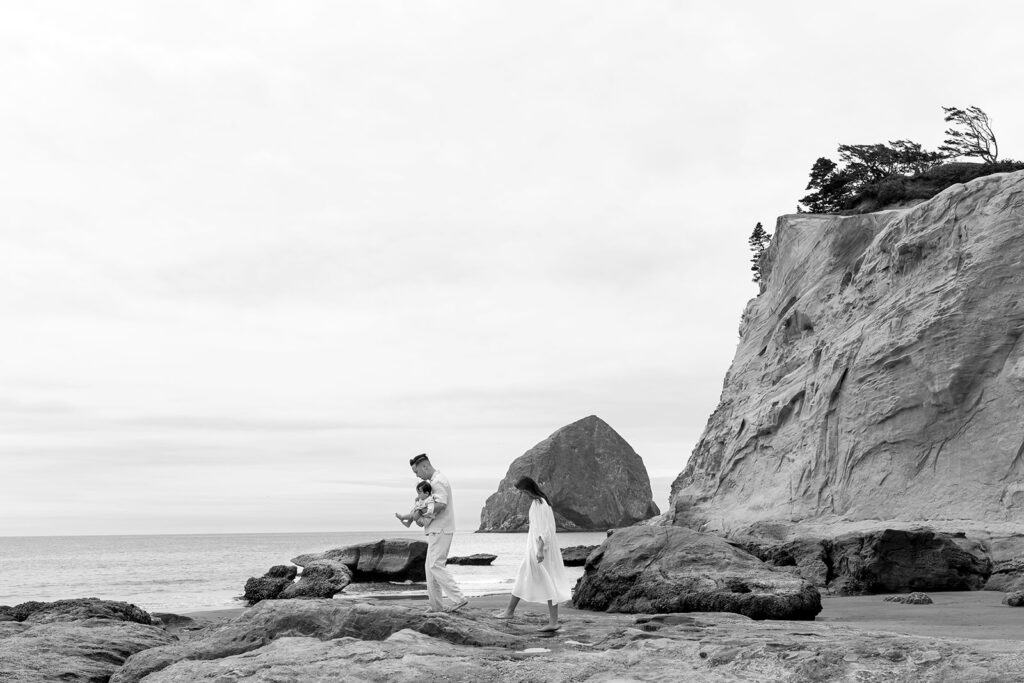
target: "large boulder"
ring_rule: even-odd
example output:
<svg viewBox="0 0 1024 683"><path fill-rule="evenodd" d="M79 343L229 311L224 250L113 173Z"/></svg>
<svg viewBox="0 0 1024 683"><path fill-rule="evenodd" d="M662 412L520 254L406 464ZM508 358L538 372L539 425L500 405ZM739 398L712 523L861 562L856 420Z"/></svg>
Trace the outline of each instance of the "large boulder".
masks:
<svg viewBox="0 0 1024 683"><path fill-rule="evenodd" d="M482 511L479 532L524 532L528 526L529 498L515 489L515 484L523 475L533 478L550 498L559 530L576 531L602 530L630 525L661 513L652 498L649 476L641 458L625 440L600 418L591 415L560 429L512 462L497 491L488 498Z"/></svg>
<svg viewBox="0 0 1024 683"><path fill-rule="evenodd" d="M842 595L914 591L981 590L991 570L991 563L987 558L975 555L963 549L947 535L927 530L910 531L887 529L879 532L846 534L831 540L830 547L832 571L836 578L829 584L832 592Z"/></svg>
<svg viewBox="0 0 1024 683"><path fill-rule="evenodd" d="M927 529L886 529L869 532L852 532L828 539L800 538L776 543L746 541L737 545L775 567L789 568L819 588L836 595L855 595L915 591L978 590L984 586L993 566L982 547L964 538Z"/></svg>
<svg viewBox="0 0 1024 683"><path fill-rule="evenodd" d="M822 610L819 590L798 576L772 568L751 555L731 545L721 538L678 527L631 527L616 530L588 559L583 576L575 590L572 604L581 608L622 612L733 612L757 619L811 620Z"/></svg>
<svg viewBox="0 0 1024 683"><path fill-rule="evenodd" d="M739 343L718 404L684 469L672 486L671 504L675 523L705 530L731 532L759 522L800 523L866 522L870 521L924 523L946 530L940 520L962 529L1024 522L1024 342L1024 238L1024 172L991 175L955 186L912 208L852 216L799 214L780 217L771 245L760 261L761 293L747 305L742 317Z"/></svg>
<svg viewBox="0 0 1024 683"><path fill-rule="evenodd" d="M305 565L299 580L286 586L277 597L281 599L300 598L330 598L350 584L352 580L352 571L345 564L334 561L322 560Z"/></svg>
<svg viewBox="0 0 1024 683"><path fill-rule="evenodd" d="M175 637L151 623L150 615L136 606L126 603L87 598L49 603L33 602L16 606L7 613L14 612L19 618L8 623L0 631L0 680L27 683L58 681L105 681L134 653L173 642Z"/></svg>
<svg viewBox="0 0 1024 683"><path fill-rule="evenodd" d="M304 554L290 560L293 564L303 567L318 563L333 562L346 565L351 572L352 582L398 581L425 581L426 541L406 539L385 539L380 541L349 546L317 553Z"/></svg>

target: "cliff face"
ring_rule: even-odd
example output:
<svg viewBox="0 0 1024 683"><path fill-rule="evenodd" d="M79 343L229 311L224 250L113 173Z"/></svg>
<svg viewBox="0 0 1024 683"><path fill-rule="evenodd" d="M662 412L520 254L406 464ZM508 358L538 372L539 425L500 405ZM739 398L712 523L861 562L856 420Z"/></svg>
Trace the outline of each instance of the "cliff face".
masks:
<svg viewBox="0 0 1024 683"><path fill-rule="evenodd" d="M741 322L739 347L724 383L721 399L685 468L671 488L673 523L727 532L777 523L880 520L970 522L980 525L1024 522L1024 307L1024 172L989 176L952 188L913 208L847 217L802 214L780 217L773 242L762 261L762 293L748 304Z"/></svg>
<svg viewBox="0 0 1024 683"><path fill-rule="evenodd" d="M527 530L530 499L513 487L521 476L531 476L550 498L559 530L588 531L627 526L660 513L653 501L649 477L640 457L625 440L600 418L591 416L562 428L512 462L497 491L488 498L482 511L479 531L513 532Z"/></svg>

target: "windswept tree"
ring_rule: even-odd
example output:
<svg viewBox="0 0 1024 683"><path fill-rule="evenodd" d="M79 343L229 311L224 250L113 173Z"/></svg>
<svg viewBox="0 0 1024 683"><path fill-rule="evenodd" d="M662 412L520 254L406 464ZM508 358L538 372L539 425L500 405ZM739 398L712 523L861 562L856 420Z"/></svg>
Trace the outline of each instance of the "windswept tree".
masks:
<svg viewBox="0 0 1024 683"><path fill-rule="evenodd" d="M971 106L966 109L942 106L945 115L945 122L955 124L945 131L946 139L938 149L949 157L979 157L987 164L994 164L998 158L998 146L988 115L977 106Z"/></svg>
<svg viewBox="0 0 1024 683"><path fill-rule="evenodd" d="M761 278L760 265L760 258L769 245L772 236L764 230L762 224L758 221L751 235L748 239L748 243L753 253L751 260L751 270L753 273L752 281L759 284Z"/></svg>
<svg viewBox="0 0 1024 683"><path fill-rule="evenodd" d="M814 190L800 200L811 213L833 213L851 208L860 194L867 188L888 178L921 173L939 164L944 157L941 153L926 150L918 143L907 140L897 140L884 144L840 145L838 148L840 163L824 157L819 158L812 167L807 190Z"/></svg>

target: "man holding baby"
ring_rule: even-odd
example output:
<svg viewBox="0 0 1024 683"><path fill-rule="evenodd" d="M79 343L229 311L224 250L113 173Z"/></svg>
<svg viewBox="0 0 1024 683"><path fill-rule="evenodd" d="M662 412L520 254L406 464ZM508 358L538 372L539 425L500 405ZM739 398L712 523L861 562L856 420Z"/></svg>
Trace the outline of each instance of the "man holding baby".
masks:
<svg viewBox="0 0 1024 683"><path fill-rule="evenodd" d="M469 603L446 568L446 564L455 529L455 525L451 486L446 476L432 466L426 454L421 453L410 460L410 465L415 475L430 484L430 488L433 499L433 516L422 516L428 545L425 570L428 597L431 610L455 612ZM445 609L442 594L446 594L453 604Z"/></svg>

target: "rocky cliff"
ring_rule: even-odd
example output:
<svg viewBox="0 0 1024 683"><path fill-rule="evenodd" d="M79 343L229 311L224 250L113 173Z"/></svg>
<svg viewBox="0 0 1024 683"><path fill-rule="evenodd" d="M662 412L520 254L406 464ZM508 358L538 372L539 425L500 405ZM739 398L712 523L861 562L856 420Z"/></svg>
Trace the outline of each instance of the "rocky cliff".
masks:
<svg viewBox="0 0 1024 683"><path fill-rule="evenodd" d="M762 291L743 311L739 345L717 406L687 465L672 486L671 517L675 524L731 533L821 522L835 530L843 524L925 523L935 527L1020 529L1024 516L1024 322L1024 172L988 176L954 187L912 208L856 216L796 215L780 217L772 244L762 259Z"/></svg>
<svg viewBox="0 0 1024 683"><path fill-rule="evenodd" d="M600 418L590 416L562 428L512 462L497 491L488 498L481 513L480 531L510 532L525 531L528 525L529 498L514 488L515 482L523 475L532 477L550 498L559 530L600 530L629 525L659 514L658 506L653 502L649 478L641 458L625 440Z"/></svg>

